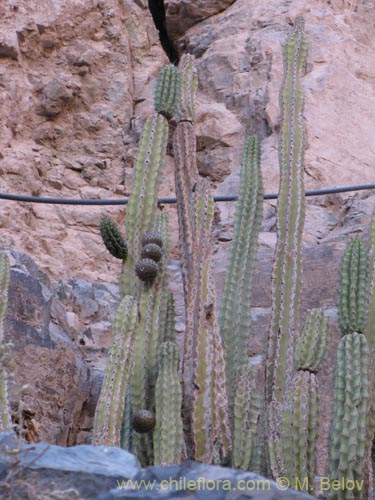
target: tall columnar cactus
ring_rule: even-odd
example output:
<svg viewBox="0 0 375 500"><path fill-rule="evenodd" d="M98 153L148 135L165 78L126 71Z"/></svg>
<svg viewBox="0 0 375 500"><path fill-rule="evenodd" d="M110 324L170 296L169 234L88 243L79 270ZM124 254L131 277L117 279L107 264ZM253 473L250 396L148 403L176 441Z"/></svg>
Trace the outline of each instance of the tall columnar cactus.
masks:
<svg viewBox="0 0 375 500"><path fill-rule="evenodd" d="M137 328L135 343L135 361L131 389L131 402L133 414L143 410L154 411L154 396L160 343L165 329L168 295L168 286L166 268L169 252L169 235L168 220L165 213L159 212L155 227L157 233L161 235L163 252L162 259L158 263L159 271L156 279L151 283L142 284L139 309L139 322ZM152 434L139 436L135 433L133 439L135 446L135 450L143 465L150 465L152 461Z"/></svg>
<svg viewBox="0 0 375 500"><path fill-rule="evenodd" d="M128 257L124 263L122 278L122 290L123 294L135 295L137 287L137 279L135 275L135 263L139 259L141 250L141 237L154 226L157 201L157 192L161 177L162 167L165 160L168 131L168 122L161 114L155 114L146 121L140 144L136 163L134 167L132 193L130 197L125 220L125 230L129 253Z"/></svg>
<svg viewBox="0 0 375 500"><path fill-rule="evenodd" d="M117 229L107 221L101 228L110 248L115 247L115 253L123 259L123 270L121 280L122 296L131 295L138 303L136 333L131 346L135 350L132 380L121 402L124 406L120 440L122 447L139 452L139 458L147 465L152 458L152 442L149 432L140 437L137 429L147 428L153 408L159 334L159 328L163 329L166 320L167 296L167 279L165 273L166 261L168 254L168 241L163 249L158 247L154 238L145 243L145 233L152 229L160 230L165 235L168 223L164 213L157 218L157 195L166 154L168 135L168 122L165 116L170 117L174 110L179 80L175 69L167 67L159 75L155 97L155 108L158 113L153 115L146 121L140 143L136 163L134 167L132 191L126 212L125 229L128 253L126 257L124 244Z"/></svg>
<svg viewBox="0 0 375 500"><path fill-rule="evenodd" d="M8 431L12 429L12 425L10 408L8 396L8 369L6 359L6 347L4 343L3 326L3 321L7 307L8 297L8 290L10 278L10 265L8 256L4 253L0 251L0 432L4 431Z"/></svg>
<svg viewBox="0 0 375 500"><path fill-rule="evenodd" d="M183 387L183 411L187 456L198 461L211 462L215 460L214 456L219 448L222 455L227 455L231 446L230 429L229 425L223 349L217 322L216 300L212 279L211 266L212 246L211 237L213 213L213 201L206 181L199 178L195 155L196 143L192 122L194 118L194 99L197 86L197 75L192 55L184 55L180 62L181 79L179 105L176 113L177 125L174 137L174 152L176 163L176 172L175 176L179 223L181 256L185 299L186 323L182 365Z"/></svg>
<svg viewBox="0 0 375 500"><path fill-rule="evenodd" d="M349 243L343 259L340 275L338 315L339 325L343 334L354 332L363 333L366 323L368 307L368 296L369 284L368 275L369 271L368 256L368 252L364 243L358 239L354 239Z"/></svg>
<svg viewBox="0 0 375 500"><path fill-rule="evenodd" d="M180 73L180 91L176 109L176 118L177 122L186 121L194 122L195 96L198 84L198 79L194 56L190 54L184 54L181 58L179 65Z"/></svg>
<svg viewBox="0 0 375 500"><path fill-rule="evenodd" d="M334 406L330 455L330 467L332 480L344 480L344 485L348 479L356 481L357 486L354 490L345 488L339 491L332 491L331 499L345 500L352 499L361 494L360 484L363 478L367 436L366 423L369 407L369 351L367 337L362 333L365 325L368 305L368 255L366 247L361 240L355 239L348 244L341 266L338 311L339 323L343 335L338 346L334 393Z"/></svg>
<svg viewBox="0 0 375 500"><path fill-rule="evenodd" d="M367 319L364 331L368 343L370 359L375 359L375 211L373 212L368 240L369 252L369 271L370 279L369 298ZM367 417L367 435L366 439L367 447L366 455L367 459L367 467L366 480L369 498L374 495L374 486L373 482L374 474L374 466L372 456L372 451L375 433L375 368L373 363L370 363L369 372L369 386L370 390L369 397L369 409Z"/></svg>
<svg viewBox="0 0 375 500"><path fill-rule="evenodd" d="M311 310L307 316L303 332L297 341L294 358L296 371L291 386L287 388L287 396L283 414L282 435L284 472L295 489L303 488L312 493L314 486L314 482L316 459L316 449L320 420L320 407L319 390L316 373L320 366L327 349L328 327L328 320L321 310Z"/></svg>
<svg viewBox="0 0 375 500"><path fill-rule="evenodd" d="M167 119L171 119L174 115L179 95L179 71L173 64L169 64L160 71L157 79L155 93L155 109L157 113L164 115Z"/></svg>
<svg viewBox="0 0 375 500"><path fill-rule="evenodd" d="M181 415L182 393L181 383L178 374L178 354L174 342L167 341L162 343L160 359L159 372L156 384L155 395L155 412L156 422L153 435L154 441L154 465L164 465L180 463L183 446L183 428Z"/></svg>
<svg viewBox="0 0 375 500"><path fill-rule="evenodd" d="M122 300L118 308L112 329L112 345L110 350L106 374L95 414L93 436L93 444L111 446L120 446L120 433L123 417L125 396L130 382L132 372L134 357L134 345L137 317L137 302L130 296L125 296Z"/></svg>
<svg viewBox="0 0 375 500"><path fill-rule="evenodd" d="M304 149L302 116L303 106L302 78L305 70L307 54L307 47L305 35L303 31L304 23L302 17L297 17L294 29L283 48L284 78L280 96L282 119L279 147L280 174L281 179L278 204L277 223L277 242L273 269L272 292L272 316L268 342L268 351L266 381L266 399L268 406L268 424L270 463L274 475L278 476L282 468L281 451L281 428L282 408L286 387L292 382L294 342L299 329L299 321L298 314L302 276L302 236L304 221L304 194L303 171Z"/></svg>
<svg viewBox="0 0 375 500"><path fill-rule="evenodd" d="M234 405L233 446L232 463L233 467L245 470L253 470L254 464L256 460L254 456L256 452L256 442L258 436L261 407L261 394L257 387L257 379L254 367L246 367L239 373L236 388L236 392Z"/></svg>
<svg viewBox="0 0 375 500"><path fill-rule="evenodd" d="M226 369L226 375L230 412L233 416L234 395L239 375L247 365L248 359L248 348L250 335L251 317L250 313L252 278L255 262L259 231L262 219L263 205L263 189L260 165L260 147L256 137L249 137L245 144L243 155L240 180L240 191L235 213L233 238L226 275L220 313L220 331L224 342Z"/></svg>

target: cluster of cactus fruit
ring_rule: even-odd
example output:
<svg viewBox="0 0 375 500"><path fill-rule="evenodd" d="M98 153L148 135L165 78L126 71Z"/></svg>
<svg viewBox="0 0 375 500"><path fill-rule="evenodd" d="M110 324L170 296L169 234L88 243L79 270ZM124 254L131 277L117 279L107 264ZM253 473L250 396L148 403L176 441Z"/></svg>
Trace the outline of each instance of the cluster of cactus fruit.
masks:
<svg viewBox="0 0 375 500"><path fill-rule="evenodd" d="M162 257L162 248L163 244L161 235L158 233L146 233L142 239L142 244L141 259L136 263L135 268L136 273L139 279L147 283L153 283L159 271L159 266L158 264Z"/></svg>
<svg viewBox="0 0 375 500"><path fill-rule="evenodd" d="M267 345L265 380L259 382L259 372L248 356L251 333L251 293L259 231L262 219L263 195L259 142L255 136L246 139L242 159L240 189L234 220L234 229L220 312L217 308L212 275L212 244L213 200L208 183L198 175L194 126L195 95L198 82L193 55L183 55L178 68L168 64L158 75L155 94L155 113L145 123L134 170L133 185L125 220L126 241L111 218L103 217L99 228L105 246L114 257L122 261L121 298L112 326L112 345L109 352L106 372L94 419L93 444L121 446L135 453L142 465L178 463L187 458L209 463L221 463L278 477L284 475L295 488L302 486L313 494L320 415L319 383L317 376L328 344L328 319L321 309L313 309L307 313L303 331L299 332L299 312L302 281L302 239L305 205L303 177L304 145L302 80L306 64L307 48L303 19L299 16L283 50L284 77L280 95L282 120L279 146L280 178L277 219L277 240L272 279L272 315ZM360 491L359 483L372 475L371 450L375 429L375 367L370 361L375 349L375 214L368 247L359 238L350 242L343 258L340 274L338 316L342 335L337 352L329 464L331 480L353 479L356 489L332 490L330 499L347 500L373 495L373 485L367 479L365 490ZM181 359L176 345L174 301L169 289L167 269L170 241L167 216L157 205L158 188L163 174L169 130L168 120L176 120L173 144L175 163L175 178L186 323ZM9 279L9 259L0 252L0 430L11 430L2 326L6 308Z"/></svg>

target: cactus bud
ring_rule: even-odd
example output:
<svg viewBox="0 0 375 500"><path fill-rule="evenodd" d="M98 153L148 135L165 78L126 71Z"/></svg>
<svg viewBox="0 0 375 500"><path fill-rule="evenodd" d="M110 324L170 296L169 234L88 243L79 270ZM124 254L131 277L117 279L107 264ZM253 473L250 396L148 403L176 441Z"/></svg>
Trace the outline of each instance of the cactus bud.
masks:
<svg viewBox="0 0 375 500"><path fill-rule="evenodd" d="M115 257L122 260L126 259L128 251L127 246L118 229L114 222L108 217L104 217L101 221L100 226L100 232L104 243L108 251Z"/></svg>
<svg viewBox="0 0 375 500"><path fill-rule="evenodd" d="M163 246L163 242L162 237L159 233L155 232L151 232L144 234L144 235L142 239L142 246L144 247L149 244L155 244L162 248Z"/></svg>
<svg viewBox="0 0 375 500"><path fill-rule="evenodd" d="M136 274L141 281L148 282L152 282L158 274L159 268L158 264L154 260L146 258L147 259L142 259L138 261L135 267Z"/></svg>
<svg viewBox="0 0 375 500"><path fill-rule="evenodd" d="M142 248L141 258L144 259L151 259L155 261L155 262L159 262L162 256L162 251L160 246L155 244L156 243L150 243L146 245L145 245L143 249Z"/></svg>
<svg viewBox="0 0 375 500"><path fill-rule="evenodd" d="M132 426L135 431L139 433L145 433L149 432L154 428L155 424L155 417L154 413L148 410L140 410L134 414L132 418Z"/></svg>

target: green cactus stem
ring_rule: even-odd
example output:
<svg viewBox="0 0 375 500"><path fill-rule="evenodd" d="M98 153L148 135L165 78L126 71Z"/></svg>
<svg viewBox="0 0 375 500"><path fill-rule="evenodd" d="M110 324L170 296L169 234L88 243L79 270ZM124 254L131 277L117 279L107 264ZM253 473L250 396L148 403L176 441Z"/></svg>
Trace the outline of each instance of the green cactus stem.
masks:
<svg viewBox="0 0 375 500"><path fill-rule="evenodd" d="M254 455L258 433L260 413L261 411L261 396L257 388L257 383L254 368L250 367L245 367L239 375L236 390L236 394L234 406L234 417L233 448L232 463L233 467L247 471L252 470L252 465L254 461Z"/></svg>
<svg viewBox="0 0 375 500"><path fill-rule="evenodd" d="M303 331L296 343L294 357L294 362L296 370L307 370L315 373L319 368L325 355L327 347L328 331L328 318L326 317L321 309L313 309L307 315Z"/></svg>
<svg viewBox="0 0 375 500"><path fill-rule="evenodd" d="M260 166L260 146L256 137L249 137L246 142L243 153L240 181L240 191L235 214L233 239L230 251L220 312L220 332L223 339L225 350L226 376L231 414L233 413L234 396L238 375L247 366L251 321L251 291L253 271L255 262L259 231L262 219L263 203L263 190Z"/></svg>
<svg viewBox="0 0 375 500"><path fill-rule="evenodd" d="M95 413L93 435L93 444L97 445L116 446L120 446L121 432L121 428L123 417L125 397L132 373L135 335L137 318L137 302L130 296L125 296L122 300L117 311L112 330L113 341L110 351L105 378Z"/></svg>
<svg viewBox="0 0 375 500"><path fill-rule="evenodd" d="M12 429L12 424L10 407L8 393L8 379L9 375L8 370L8 364L6 360L6 347L4 341L3 326L3 322L7 307L8 297L8 291L10 279L10 265L8 256L4 252L0 252L0 351L0 428L0 432L9 431Z"/></svg>
<svg viewBox="0 0 375 500"><path fill-rule="evenodd" d="M185 54L181 57L179 65L180 75L179 97L176 112L176 122L187 121L194 122L194 116L195 96L198 84L198 79L194 56L190 54Z"/></svg>
<svg viewBox="0 0 375 500"><path fill-rule="evenodd" d="M109 252L116 258L121 260L125 260L127 256L128 251L126 243L123 238L119 230L114 222L108 217L103 217L100 223L100 231L104 244Z"/></svg>
<svg viewBox="0 0 375 500"><path fill-rule="evenodd" d="M369 258L370 280L368 308L367 320L364 331L367 339L370 355L370 359L375 359L375 210L371 221L369 239ZM369 409L367 417L367 439L366 437L367 449L366 456L371 457L375 432L375 370L374 363L370 363L369 372L369 380L370 394ZM374 495L374 487L371 475L373 476L374 472L374 465L370 459L365 463L369 469L365 477L369 477L368 483L368 498Z"/></svg>
<svg viewBox="0 0 375 500"><path fill-rule="evenodd" d="M131 391L131 400L133 414L143 410L153 411L155 383L157 374L158 350L160 336L165 327L167 300L168 290L166 268L169 251L169 237L168 218L164 212L157 213L156 228L163 242L163 256L158 265L153 261L154 265L158 266L159 271L157 276L153 282L142 284L139 306L139 322L137 328L135 343L135 360ZM143 466L150 465L153 461L151 436L134 436L134 449Z"/></svg>
<svg viewBox="0 0 375 500"><path fill-rule="evenodd" d="M208 182L204 179L198 179L196 187L191 200L193 236L194 247L192 257L192 273L188 285L188 294L186 306L186 324L183 363L184 407L190 408L191 421L186 417L186 422L191 425L191 433L195 460L208 463L212 462L214 454L214 444L219 441L222 455L225 456L231 448L231 436L229 424L228 407L225 378L225 366L223 349L216 316L216 300L212 278L211 262L212 256L212 241L213 199L209 192Z"/></svg>
<svg viewBox="0 0 375 500"><path fill-rule="evenodd" d="M273 269L272 290L272 316L268 344L268 351L266 377L266 401L268 405L268 417L266 433L269 444L270 464L274 476L278 477L282 469L281 450L281 431L282 407L286 387L292 383L294 340L299 329L299 321L298 314L302 281L302 237L305 208L303 174L304 147L302 114L303 110L303 94L301 81L305 70L307 54L307 45L303 30L304 24L302 17L297 17L293 32L288 38L283 50L284 78L280 96L282 119L279 147L280 174L281 178L278 202L277 223L277 242Z"/></svg>
<svg viewBox="0 0 375 500"><path fill-rule="evenodd" d="M179 97L179 71L173 64L169 64L160 71L157 79L155 93L155 108L156 112L161 114L169 120L173 117Z"/></svg>
<svg viewBox="0 0 375 500"><path fill-rule="evenodd" d="M319 391L316 374L321 364L327 349L328 329L328 319L321 310L313 309L308 313L302 333L296 343L294 360L296 371L292 383L287 389L286 403L284 407L282 427L282 438L284 473L297 490L299 486L311 493L314 488L314 483L317 439L320 422L320 412ZM306 478L307 482L300 479Z"/></svg>
<svg viewBox="0 0 375 500"><path fill-rule="evenodd" d="M178 355L174 343L170 342L164 342L161 347L161 358L155 392L155 403L156 423L154 433L154 465L164 465L177 464L181 462L181 458L183 446L183 428L181 416L182 393L181 384L178 374Z"/></svg>
<svg viewBox="0 0 375 500"><path fill-rule="evenodd" d="M175 342L176 338L175 332L176 328L175 321L175 308L173 294L169 292L167 299L167 303L166 318L164 331L163 342Z"/></svg>
<svg viewBox="0 0 375 500"><path fill-rule="evenodd" d="M291 386L288 389L283 417L283 453L284 473L295 489L303 489L307 492L312 493L314 488L314 484L316 453L316 447L318 435L320 419L320 404L318 386L315 373L305 370L299 370L294 376Z"/></svg>
<svg viewBox="0 0 375 500"><path fill-rule="evenodd" d="M353 480L360 484L363 478L363 473L366 450L366 419L368 410L369 390L368 378L369 360L368 344L365 335L356 332L347 334L342 337L338 346L334 393L334 406L330 458L331 481L336 480ZM333 491L330 498L334 500L351 500L355 498L360 498L361 494L360 488L349 490L345 488L343 490Z"/></svg>
<svg viewBox="0 0 375 500"><path fill-rule="evenodd" d="M348 245L344 255L340 273L338 315L339 325L343 334L352 332L363 333L367 318L369 282L368 277L369 271L368 252L364 243L358 239L354 239Z"/></svg>
<svg viewBox="0 0 375 500"><path fill-rule="evenodd" d="M168 136L168 121L161 115L155 114L146 121L139 147L137 159L134 169L132 190L125 218L125 231L127 238L129 254L123 266L122 280L122 294L135 295L137 288L137 281L135 275L135 264L138 260L141 252L141 237L154 226L157 212L157 192L162 174L162 168L165 162L166 148Z"/></svg>

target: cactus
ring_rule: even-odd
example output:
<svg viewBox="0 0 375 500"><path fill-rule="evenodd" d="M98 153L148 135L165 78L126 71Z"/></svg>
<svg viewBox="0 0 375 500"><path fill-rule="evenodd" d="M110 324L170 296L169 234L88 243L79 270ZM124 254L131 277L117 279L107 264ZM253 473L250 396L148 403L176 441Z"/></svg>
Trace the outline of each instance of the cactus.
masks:
<svg viewBox="0 0 375 500"><path fill-rule="evenodd" d="M182 392L180 380L178 376L178 356L176 348L173 342L164 342L161 347L161 358L155 392L155 401L156 423L153 436L154 438L154 461L155 465L166 465L180 463L181 459L183 444L183 429L181 415Z"/></svg>
<svg viewBox="0 0 375 500"><path fill-rule="evenodd" d="M158 264L152 261L159 269L157 278L151 283L146 283L141 287L139 313L140 317L135 340L135 361L131 392L131 401L133 413L142 410L153 410L155 385L157 373L158 349L161 333L165 328L167 296L168 292L167 283L166 266L169 253L169 239L168 220L166 214L159 212L156 224L158 231L163 241L162 245L164 249L162 261ZM139 437L135 435L135 450L143 465L149 465L152 461L152 454L150 436Z"/></svg>
<svg viewBox="0 0 375 500"><path fill-rule="evenodd" d="M175 310L174 299L172 293L168 293L167 301L166 318L164 330L164 334L162 338L162 342L175 342Z"/></svg>
<svg viewBox="0 0 375 500"><path fill-rule="evenodd" d="M115 224L111 219L107 217L103 217L100 224L100 232L104 243L108 251L116 258L121 260L125 260L127 256L128 251L126 243L121 235L120 231Z"/></svg>
<svg viewBox="0 0 375 500"><path fill-rule="evenodd" d="M282 114L282 122L279 143L279 156L281 181L278 202L277 227L278 235L273 269L272 290L272 316L268 344L268 351L266 377L266 401L268 405L268 415L266 432L269 436L270 466L275 477L279 476L282 469L281 448L281 429L282 407L286 387L292 383L294 340L299 328L298 313L302 280L302 236L304 220L304 203L303 164L304 150L302 116L303 108L303 95L301 81L306 66L307 46L303 30L304 24L302 17L297 17L293 32L288 38L283 50L284 78L280 96L280 103Z"/></svg>
<svg viewBox="0 0 375 500"><path fill-rule="evenodd" d="M320 407L318 387L315 373L305 370L300 370L295 374L291 385L288 389L283 417L282 429L283 433L282 440L283 450L284 473L295 489L301 489L306 487L306 491L313 492L314 484L316 449L320 419Z"/></svg>
<svg viewBox="0 0 375 500"><path fill-rule="evenodd" d="M335 378L334 397L334 405L330 453L330 471L332 480L345 478L360 482L363 478L368 434L366 424L371 406L369 406L369 353L368 342L363 332L366 321L368 302L369 281L367 275L369 266L367 248L361 240L354 238L348 245L343 258L340 271L340 279L338 312L339 324L343 335L338 346ZM339 500L351 499L361 493L359 488L353 491L345 489L332 493L331 498Z"/></svg>
<svg viewBox="0 0 375 500"><path fill-rule="evenodd" d="M316 372L319 368L326 352L328 333L328 319L320 309L313 309L308 314L305 323L303 331L296 343L294 357L295 370L306 370L312 372Z"/></svg>
<svg viewBox="0 0 375 500"><path fill-rule="evenodd" d="M129 253L128 257L123 266L122 283L122 293L132 295L136 294L137 287L134 266L141 253L141 236L152 228L155 222L157 199L157 191L161 176L161 170L165 160L166 148L168 136L168 122L163 116L155 114L146 121L139 148L138 155L134 169L132 194L130 198L126 214L125 224Z"/></svg>
<svg viewBox="0 0 375 500"><path fill-rule="evenodd" d="M187 121L194 122L194 116L195 96L198 84L197 71L195 65L195 59L193 55L185 54L181 57L179 65L180 73L180 80L179 97L176 112L176 122Z"/></svg>
<svg viewBox="0 0 375 500"><path fill-rule="evenodd" d="M135 300L129 296L125 296L122 300L117 311L113 326L112 332L113 338L112 345L110 350L106 374L95 414L93 436L93 444L111 446L120 446L120 433L124 409L124 402L132 371L133 365L134 344L137 316L137 305Z"/></svg>
<svg viewBox="0 0 375 500"><path fill-rule="evenodd" d="M188 287L189 294L187 298L186 309L186 324L183 363L184 404L191 412L186 420L191 426L191 434L195 460L209 463L213 460L214 444L219 441L222 455L226 455L231 447L231 443L226 392L224 355L217 323L215 303L216 299L212 282L211 263L212 248L211 235L213 212L213 200L210 194L207 181L203 179L198 179L195 192L193 194L191 202L194 249L192 257L192 273Z"/></svg>
<svg viewBox="0 0 375 500"><path fill-rule="evenodd" d="M375 358L375 210L371 221L368 247L369 248L370 282L369 293L368 310L367 319L364 331L368 344L370 356L372 360ZM371 457L375 432L375 371L374 364L370 362L369 373L369 385L370 389L369 400L369 409L367 417L367 439L366 437L367 449L366 456ZM368 469L366 475L368 494L369 499L374 495L373 475L374 465L370 458L366 464Z"/></svg>
<svg viewBox="0 0 375 500"><path fill-rule="evenodd" d="M233 414L234 394L239 374L247 364L251 320L250 313L252 277L254 268L259 231L262 219L263 203L263 190L260 166L260 149L258 141L255 137L249 137L244 146L240 182L240 191L235 213L234 232L226 274L220 313L220 332L223 339L225 351L226 377L228 390L230 413Z"/></svg>
<svg viewBox="0 0 375 500"><path fill-rule="evenodd" d="M308 313L302 333L296 343L294 359L296 371L291 386L287 388L286 402L283 413L282 436L284 471L290 482L295 488L307 486L306 491L312 492L314 485L316 449L320 419L320 408L319 389L316 377L316 372L320 366L327 348L328 328L328 320L322 310L313 310ZM307 478L307 482L301 478Z"/></svg>
<svg viewBox="0 0 375 500"><path fill-rule="evenodd" d="M181 257L185 300L186 322L182 366L184 418L184 427L186 440L187 456L198 461L210 462L214 460L215 450L220 450L219 454L226 455L231 447L231 441L228 415L223 348L217 322L216 299L212 282L211 267L212 244L211 237L213 210L213 200L209 193L207 182L199 178L196 162L196 140L192 123L194 116L194 100L197 84L197 77L193 55L184 55L180 62L181 77L180 96L176 117L178 122L174 136L174 154L176 163L175 178L179 225Z"/></svg>
<svg viewBox="0 0 375 500"><path fill-rule="evenodd" d="M358 486L363 478L363 471L366 449L366 419L368 408L369 389L368 380L369 356L368 345L365 335L356 332L346 334L341 339L338 347L334 394L334 409L331 441L330 460L331 480L354 480ZM332 491L331 499L340 500L359 498L361 493L360 488L356 488L352 491L345 488L339 491Z"/></svg>
<svg viewBox="0 0 375 500"><path fill-rule="evenodd" d="M12 424L10 407L8 395L8 369L6 359L6 347L4 343L3 326L3 322L7 307L8 297L8 291L10 279L10 265L8 256L4 253L0 251L0 350L1 348L0 355L0 432L12 430Z"/></svg>
<svg viewBox="0 0 375 500"><path fill-rule="evenodd" d="M368 252L364 243L358 239L354 239L349 243L344 256L341 268L340 277L340 291L338 309L339 326L343 334L351 332L363 333L367 316L369 283L368 278L369 267L368 258Z"/></svg>
<svg viewBox="0 0 375 500"><path fill-rule="evenodd" d="M155 109L157 113L164 115L167 119L171 119L173 117L179 96L179 71L173 64L169 64L160 71L157 79L155 93Z"/></svg>
<svg viewBox="0 0 375 500"><path fill-rule="evenodd" d="M234 405L234 417L233 448L232 463L233 467L245 470L252 470L253 458L256 446L257 433L261 409L261 397L257 389L256 384L257 383L253 367L245 367L239 375L238 378L236 394Z"/></svg>

